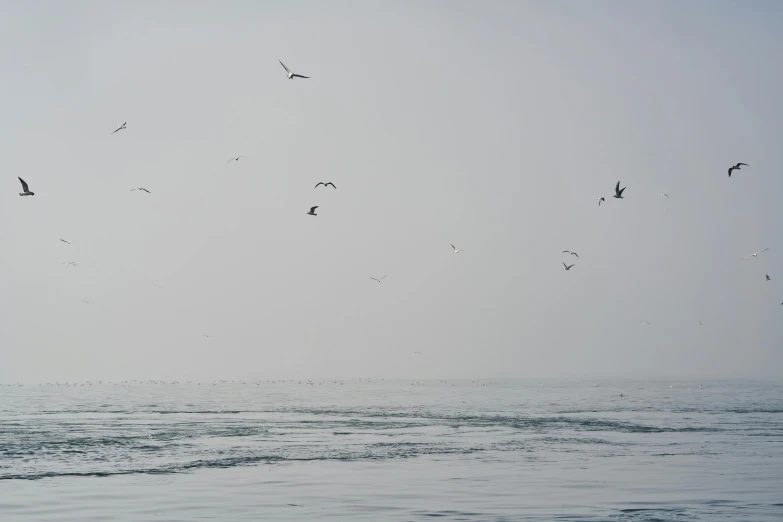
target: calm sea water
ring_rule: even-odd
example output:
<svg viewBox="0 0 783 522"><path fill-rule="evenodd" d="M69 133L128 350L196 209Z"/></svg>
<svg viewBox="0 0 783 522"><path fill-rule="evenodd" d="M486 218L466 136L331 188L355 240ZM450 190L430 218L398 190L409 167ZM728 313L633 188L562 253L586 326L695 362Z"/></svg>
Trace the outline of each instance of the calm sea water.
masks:
<svg viewBox="0 0 783 522"><path fill-rule="evenodd" d="M361 520L384 521L447 520L482 521L783 521L783 385L733 382L676 382L546 382L490 381L408 382L375 380L314 383L297 382L96 384L72 387L35 386L0 387L0 521L162 521Z"/></svg>

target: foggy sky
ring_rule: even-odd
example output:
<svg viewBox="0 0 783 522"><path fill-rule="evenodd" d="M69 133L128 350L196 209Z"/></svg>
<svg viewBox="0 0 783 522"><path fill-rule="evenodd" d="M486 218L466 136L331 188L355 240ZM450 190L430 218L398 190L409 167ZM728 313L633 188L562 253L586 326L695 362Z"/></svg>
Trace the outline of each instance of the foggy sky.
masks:
<svg viewBox="0 0 783 522"><path fill-rule="evenodd" d="M4 2L0 8L0 249L0 382L143 378L560 377L778 378L783 367L782 116L783 5L773 2L49 2ZM287 80L277 60L312 79ZM611 198L616 181L627 187L623 201ZM37 195L20 198L20 175ZM726 169L739 161L750 164L728 178ZM312 187L319 181L333 181L339 190ZM757 259L739 259L769 246ZM128 130L110 134L125 120ZM466 250L454 256L449 243ZM380 285L368 278L389 275ZM318 204L317 218L305 213ZM568 273L560 262L576 263Z"/></svg>

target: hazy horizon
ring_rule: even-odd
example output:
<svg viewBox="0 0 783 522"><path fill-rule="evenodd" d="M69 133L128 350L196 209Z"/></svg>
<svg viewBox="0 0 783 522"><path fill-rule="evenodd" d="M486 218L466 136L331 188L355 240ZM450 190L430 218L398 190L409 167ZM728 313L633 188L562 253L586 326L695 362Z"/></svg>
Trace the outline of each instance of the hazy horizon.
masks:
<svg viewBox="0 0 783 522"><path fill-rule="evenodd" d="M779 239L781 179L783 4L710 2L675 3L457 2L249 2L96 3L7 3L0 8L3 191L0 195L0 383L136 379L477 378L589 379L779 379L783 367L783 245ZM278 61L311 79L287 79ZM22 198L18 175L25 179L36 196ZM611 197L618 179L626 189L622 201ZM739 162L749 165L727 177L727 168ZM313 186L331 180L338 189ZM740 259L768 247L757 259ZM318 204L317 218L305 213Z"/></svg>

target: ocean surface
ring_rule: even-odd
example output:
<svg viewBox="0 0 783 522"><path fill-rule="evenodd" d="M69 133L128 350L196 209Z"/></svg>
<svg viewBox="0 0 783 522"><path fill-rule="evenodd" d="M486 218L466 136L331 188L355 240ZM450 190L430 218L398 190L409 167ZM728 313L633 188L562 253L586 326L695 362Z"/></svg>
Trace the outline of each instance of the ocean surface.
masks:
<svg viewBox="0 0 783 522"><path fill-rule="evenodd" d="M0 519L4 521L271 521L280 520L457 521L783 521L783 385L769 383L727 382L616 382L438 381L330 380L326 381L84 384L64 386L0 386Z"/></svg>

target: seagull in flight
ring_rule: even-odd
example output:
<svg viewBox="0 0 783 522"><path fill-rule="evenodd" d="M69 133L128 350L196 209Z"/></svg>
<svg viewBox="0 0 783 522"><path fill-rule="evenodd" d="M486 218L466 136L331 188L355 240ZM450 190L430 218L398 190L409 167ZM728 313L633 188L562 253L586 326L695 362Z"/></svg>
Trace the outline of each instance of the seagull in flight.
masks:
<svg viewBox="0 0 783 522"><path fill-rule="evenodd" d="M163 286L156 284L155 284L152 286L159 289L164 287Z"/></svg>
<svg viewBox="0 0 783 522"><path fill-rule="evenodd" d="M768 247L760 251L754 253L748 256L741 258L742 259L747 259L751 257L757 257L759 254L764 252L769 249Z"/></svg>
<svg viewBox="0 0 783 522"><path fill-rule="evenodd" d="M239 156L232 158L228 160L227 159L227 164L228 163L232 161L239 161L239 159L243 156Z"/></svg>
<svg viewBox="0 0 783 522"><path fill-rule="evenodd" d="M306 214L316 216L318 215L315 213L315 209L317 209L318 207L318 206L315 206L311 207L309 212Z"/></svg>
<svg viewBox="0 0 783 522"><path fill-rule="evenodd" d="M149 193L151 192L145 188L139 187L140 188L135 188L130 190L133 191L140 190Z"/></svg>
<svg viewBox="0 0 783 522"><path fill-rule="evenodd" d="M563 264L565 268L565 270L570 270L574 265L575 264L570 265L566 265L564 262Z"/></svg>
<svg viewBox="0 0 783 522"><path fill-rule="evenodd" d="M457 254L463 251L464 251L464 249L460 250L456 248L453 244L450 244L450 245L452 248L454 253Z"/></svg>
<svg viewBox="0 0 783 522"><path fill-rule="evenodd" d="M87 304L92 304L93 302L94 301L87 300L83 300L80 302Z"/></svg>
<svg viewBox="0 0 783 522"><path fill-rule="evenodd" d="M124 122L124 123L112 132L112 134L113 134L121 130L127 129L126 128L126 123L128 122Z"/></svg>
<svg viewBox="0 0 783 522"><path fill-rule="evenodd" d="M619 199L623 199L622 192L628 187L623 187L621 190L619 187L620 183L618 180L615 190L615 195L612 197Z"/></svg>
<svg viewBox="0 0 783 522"><path fill-rule="evenodd" d="M288 79L292 79L296 77L303 78L309 78L309 77L297 74L292 73L282 62L283 61L278 60L285 70L286 70Z"/></svg>
<svg viewBox="0 0 783 522"><path fill-rule="evenodd" d="M210 338L210 335L204 334L201 335L206 338Z"/></svg>
<svg viewBox="0 0 783 522"><path fill-rule="evenodd" d="M605 197L599 197L601 198L596 198L596 199L598 202L599 208L601 204L601 203L605 201Z"/></svg>
<svg viewBox="0 0 783 522"><path fill-rule="evenodd" d="M578 258L579 258L578 254L575 252L570 251L566 250L561 252L564 253L568 253L577 257Z"/></svg>
<svg viewBox="0 0 783 522"><path fill-rule="evenodd" d="M316 184L314 188L316 188L321 185L323 185L326 187L330 185L335 189L336 189L336 187L332 182L328 182L324 183L325 182L320 182Z"/></svg>
<svg viewBox="0 0 783 522"><path fill-rule="evenodd" d="M771 279L769 275L767 274L765 274L767 282L768 281L772 280Z"/></svg>
<svg viewBox="0 0 783 522"><path fill-rule="evenodd" d="M415 351L414 354L422 355L423 357L423 354L421 352L417 351Z"/></svg>
<svg viewBox="0 0 783 522"><path fill-rule="evenodd" d="M34 195L34 193L30 191L27 183L20 177L18 177L19 181L21 182L22 188L24 192L23 193L19 193L20 196L30 196Z"/></svg>
<svg viewBox="0 0 783 522"><path fill-rule="evenodd" d="M669 198L669 195L665 193L662 193L661 196L664 197Z"/></svg>
<svg viewBox="0 0 783 522"><path fill-rule="evenodd" d="M701 326L703 326L703 324L700 320L698 321Z"/></svg>
<svg viewBox="0 0 783 522"><path fill-rule="evenodd" d="M68 266L72 266L76 267L77 266L76 262L70 261L62 263L67 269Z"/></svg>
<svg viewBox="0 0 783 522"><path fill-rule="evenodd" d="M731 174L733 170L741 170L741 166L750 166L744 163L737 163L737 164L733 166L728 169L728 176L731 177Z"/></svg>
<svg viewBox="0 0 783 522"><path fill-rule="evenodd" d="M372 277L369 278L373 280L374 280L380 283L380 282L388 276L385 275L379 279Z"/></svg>
<svg viewBox="0 0 783 522"><path fill-rule="evenodd" d="M649 322L645 320L643 320L639 321L646 325L650 325L653 324Z"/></svg>
<svg viewBox="0 0 783 522"><path fill-rule="evenodd" d="M60 238L60 242L61 241L69 245L70 245L72 241L71 240L67 240Z"/></svg>

